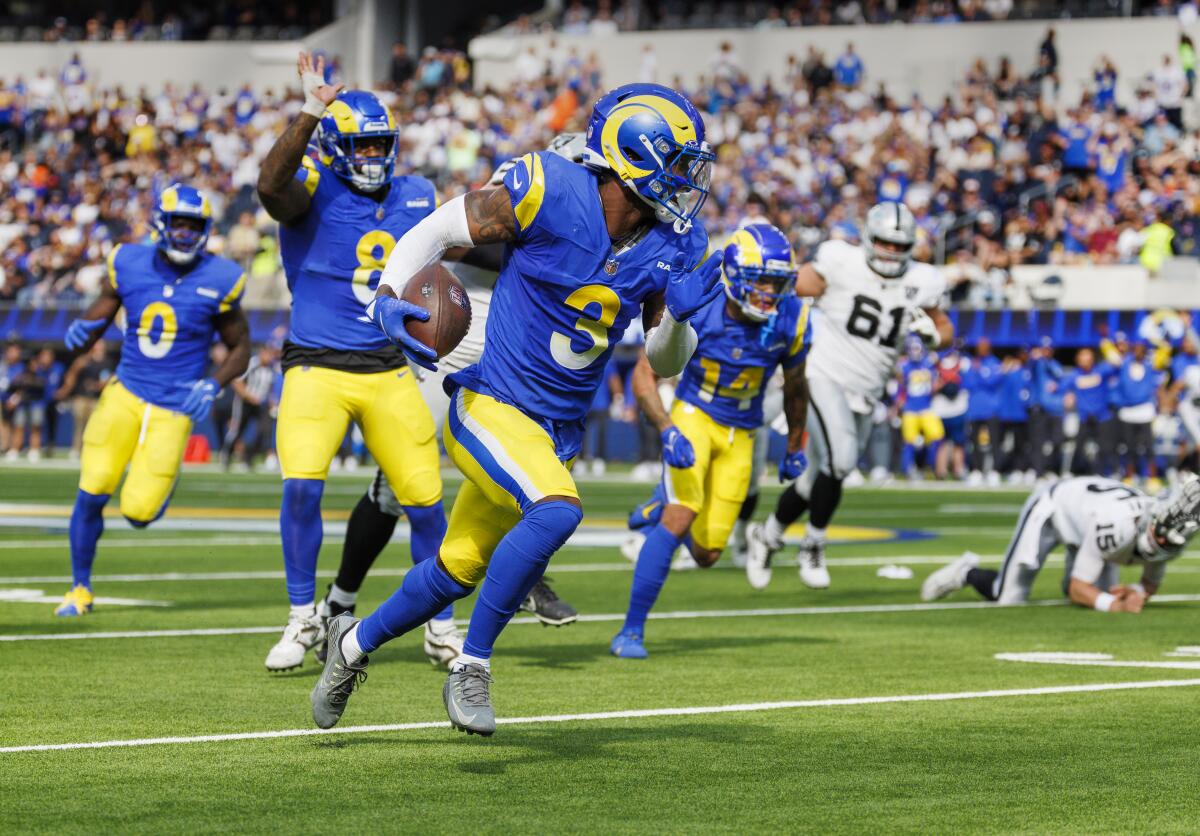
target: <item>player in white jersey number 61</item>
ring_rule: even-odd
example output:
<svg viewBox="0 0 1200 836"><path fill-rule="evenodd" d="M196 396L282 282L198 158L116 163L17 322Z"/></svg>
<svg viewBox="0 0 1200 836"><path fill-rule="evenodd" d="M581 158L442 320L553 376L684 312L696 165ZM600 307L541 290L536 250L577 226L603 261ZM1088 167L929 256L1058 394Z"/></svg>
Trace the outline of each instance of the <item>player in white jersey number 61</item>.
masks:
<svg viewBox="0 0 1200 836"><path fill-rule="evenodd" d="M916 230L913 214L901 203L882 202L867 212L861 248L836 239L820 244L815 259L800 270L796 284L796 295L815 298L814 338L807 369L810 398L807 424L809 469L781 494L776 510L763 525L749 527L750 553L746 569L751 586L762 589L769 582L772 556L783 546L783 532L808 511L808 531L799 551L800 577L811 588L827 588L830 581L824 554L826 530L841 499L843 479L855 468L870 435L872 411L894 371L900 347L911 333L932 350L946 346L953 340L953 325L939 306L947 285L941 273L931 265L911 262Z"/></svg>

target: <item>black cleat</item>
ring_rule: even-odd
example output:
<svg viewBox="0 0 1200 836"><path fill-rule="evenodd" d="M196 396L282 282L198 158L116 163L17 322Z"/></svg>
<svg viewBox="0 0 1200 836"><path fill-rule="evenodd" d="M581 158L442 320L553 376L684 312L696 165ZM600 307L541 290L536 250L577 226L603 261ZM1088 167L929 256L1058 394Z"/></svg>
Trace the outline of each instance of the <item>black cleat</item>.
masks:
<svg viewBox="0 0 1200 836"><path fill-rule="evenodd" d="M578 613L574 607L559 598L543 577L537 583L521 606L521 610L532 614L545 626L552 626L559 627L568 625L576 621L578 617Z"/></svg>

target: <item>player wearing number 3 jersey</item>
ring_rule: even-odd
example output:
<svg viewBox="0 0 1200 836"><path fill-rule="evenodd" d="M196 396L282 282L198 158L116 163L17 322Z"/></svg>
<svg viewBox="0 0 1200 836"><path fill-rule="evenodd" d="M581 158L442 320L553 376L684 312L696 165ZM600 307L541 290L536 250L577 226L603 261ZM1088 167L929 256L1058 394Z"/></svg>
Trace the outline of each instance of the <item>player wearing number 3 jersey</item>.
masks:
<svg viewBox="0 0 1200 836"><path fill-rule="evenodd" d="M120 511L134 527L143 528L164 514L177 480L181 461L193 425L203 422L219 389L246 371L250 350L248 328L240 307L246 276L235 262L204 252L212 220L208 199L194 188L175 184L161 193L152 220L156 245L121 244L113 248L107 259L107 279L97 300L67 329L66 347L83 353L99 338L123 306L125 318L121 360L113 380L106 386L84 432L79 487L69 529L73 587L55 613L60 616L79 616L92 610L91 570L103 526L102 511L128 468L121 491ZM214 332L231 351L211 379L207 375Z"/></svg>
<svg viewBox="0 0 1200 836"><path fill-rule="evenodd" d="M330 622L326 667L312 695L313 720L322 727L335 725L367 663L367 653L418 625L443 606L480 586L462 654L454 663L442 694L453 726L473 733L492 734L496 724L489 693L491 652L496 639L582 518L581 503L568 467L579 451L586 414L614 346L635 315L641 315L648 332L647 355L656 372L670 377L682 370L697 342L687 320L720 292L720 256L704 260L708 237L694 219L706 195L712 159L700 115L686 97L660 85L634 84L616 89L597 101L591 117L582 166L546 151L524 155L500 185L449 202L404 237L393 251L372 310L383 331L410 351L421 351L403 329L406 312L396 298L410 277L449 248L506 241L503 265L492 298L481 361L447 378L453 396L443 437L449 454L466 479L458 493L439 558L417 566L390 599L361 622L343 614Z"/></svg>
<svg viewBox="0 0 1200 836"><path fill-rule="evenodd" d="M791 489L783 491L776 511L763 526L751 529L751 559L759 565L768 564L774 552L781 548L784 530L809 510L808 533L799 554L801 581L816 589L830 585L824 557L825 531L840 501L842 481L856 465L868 438L874 406L894 372L899 351L910 333L932 349L950 343L954 327L939 307L946 281L932 265L910 262L915 239L915 220L904 205L888 201L874 206L867 215L861 248L834 239L819 246L815 260L799 271L796 294L815 298L814 341L808 364L809 404L808 418L810 467Z"/></svg>
<svg viewBox="0 0 1200 836"><path fill-rule="evenodd" d="M302 54L298 67L307 102L265 158L257 187L264 207L280 224L281 255L292 298L290 330L283 354L284 381L277 424L277 449L284 482L280 526L290 613L284 633L265 658L268 670L285 670L302 664L306 652L324 637L315 610L317 557L322 542L321 499L328 470L352 420L360 426L367 447L382 469L412 525L411 549L415 562L434 556L446 529L435 427L403 352L363 316L363 307L373 297L382 270L397 240L437 208L434 187L425 178L393 175L399 134L392 114L372 93L342 90L325 83L320 66ZM317 160L306 156L306 147L316 131ZM449 628L450 611L435 614Z"/></svg>

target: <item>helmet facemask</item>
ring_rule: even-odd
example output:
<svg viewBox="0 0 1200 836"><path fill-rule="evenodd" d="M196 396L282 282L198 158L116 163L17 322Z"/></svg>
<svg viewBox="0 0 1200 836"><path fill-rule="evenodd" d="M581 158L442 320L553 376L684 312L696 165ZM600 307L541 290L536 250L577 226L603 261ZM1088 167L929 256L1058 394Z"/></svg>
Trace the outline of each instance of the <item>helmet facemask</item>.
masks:
<svg viewBox="0 0 1200 836"><path fill-rule="evenodd" d="M1179 556L1189 541L1200 529L1200 478L1193 476L1185 481L1174 495L1156 504L1146 518L1138 535L1136 546L1139 556L1149 562L1160 562L1170 560Z"/></svg>
<svg viewBox="0 0 1200 836"><path fill-rule="evenodd" d="M191 213L175 212L157 212L153 225L158 247L170 262L178 266L185 266L196 260L204 251L209 235L211 220Z"/></svg>
<svg viewBox="0 0 1200 836"><path fill-rule="evenodd" d="M739 267L735 265L726 265L725 291L728 298L734 302L745 317L756 322L764 322L774 316L783 300L793 294L796 275L794 268L774 266L769 262L767 267Z"/></svg>
<svg viewBox="0 0 1200 836"><path fill-rule="evenodd" d="M869 232L864 237L864 245L867 255L867 264L875 272L885 278L899 278L906 272L910 261L914 244L911 240L907 242L889 241L873 236Z"/></svg>
<svg viewBox="0 0 1200 836"><path fill-rule="evenodd" d="M392 180L397 152L396 133L392 131L377 131L368 133L342 134L332 137L322 132L321 147L330 158L329 166L337 174L350 182L361 191L369 193L376 191Z"/></svg>

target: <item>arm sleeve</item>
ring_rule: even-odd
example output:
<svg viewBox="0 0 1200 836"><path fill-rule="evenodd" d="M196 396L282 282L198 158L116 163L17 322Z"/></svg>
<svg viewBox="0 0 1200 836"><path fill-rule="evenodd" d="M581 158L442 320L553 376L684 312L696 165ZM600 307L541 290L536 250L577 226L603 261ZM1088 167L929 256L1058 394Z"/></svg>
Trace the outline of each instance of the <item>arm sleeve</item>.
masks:
<svg viewBox="0 0 1200 836"><path fill-rule="evenodd" d="M661 322L647 334L646 349L647 358L655 374L664 378L673 377L681 373L694 352L698 343L698 336L689 322L679 323L674 320L669 311L664 308Z"/></svg>
<svg viewBox="0 0 1200 836"><path fill-rule="evenodd" d="M465 208L465 197L460 196L442 205L406 233L394 247L382 272L379 282L380 287L386 286L391 288L400 296L409 279L425 267L440 259L448 248L473 246Z"/></svg>

